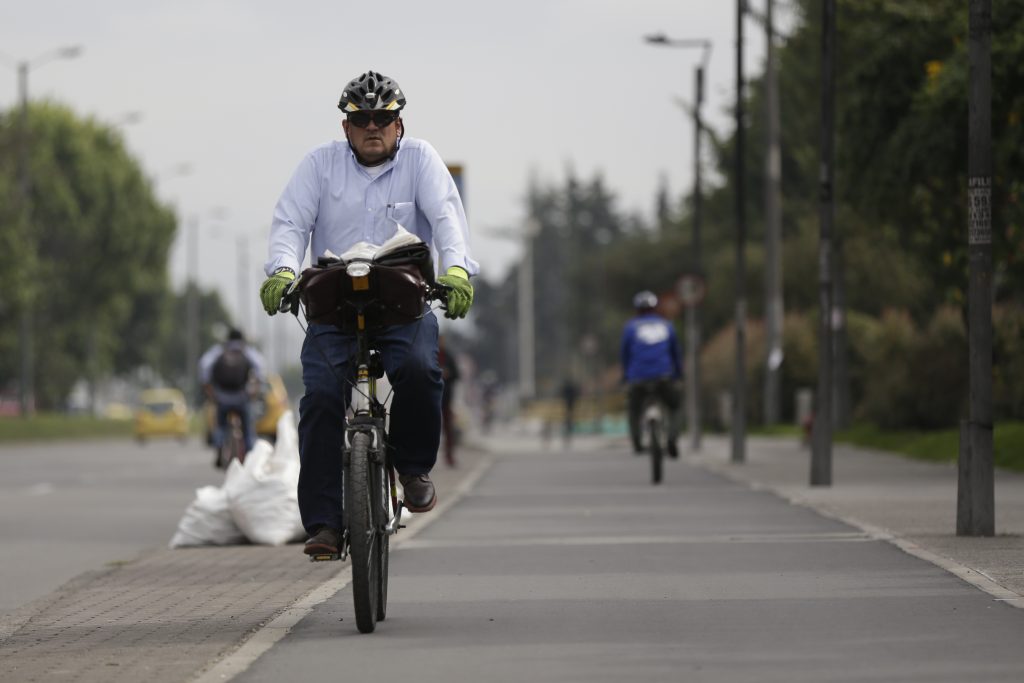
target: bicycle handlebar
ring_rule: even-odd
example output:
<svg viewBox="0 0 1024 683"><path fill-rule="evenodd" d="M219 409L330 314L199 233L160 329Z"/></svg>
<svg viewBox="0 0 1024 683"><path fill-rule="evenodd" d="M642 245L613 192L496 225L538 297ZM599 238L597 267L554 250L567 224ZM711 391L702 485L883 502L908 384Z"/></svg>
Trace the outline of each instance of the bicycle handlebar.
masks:
<svg viewBox="0 0 1024 683"><path fill-rule="evenodd" d="M302 273L290 285L282 296L278 311L282 313L290 313L297 316L299 308L299 299L302 289ZM442 310L447 310L447 302L448 294L452 288L446 285L435 282L427 283L427 301L439 301Z"/></svg>

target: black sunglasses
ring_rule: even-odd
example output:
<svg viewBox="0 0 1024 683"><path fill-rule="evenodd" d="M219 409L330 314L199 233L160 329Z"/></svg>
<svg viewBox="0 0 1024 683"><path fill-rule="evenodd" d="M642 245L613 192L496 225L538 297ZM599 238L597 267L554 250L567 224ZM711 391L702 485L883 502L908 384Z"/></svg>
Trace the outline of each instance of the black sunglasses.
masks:
<svg viewBox="0 0 1024 683"><path fill-rule="evenodd" d="M365 128L369 125L371 121L379 128L384 128L388 126L398 119L399 115L397 112L389 111L375 111L371 112L365 111L358 111L349 114L347 118L349 122L359 128Z"/></svg>

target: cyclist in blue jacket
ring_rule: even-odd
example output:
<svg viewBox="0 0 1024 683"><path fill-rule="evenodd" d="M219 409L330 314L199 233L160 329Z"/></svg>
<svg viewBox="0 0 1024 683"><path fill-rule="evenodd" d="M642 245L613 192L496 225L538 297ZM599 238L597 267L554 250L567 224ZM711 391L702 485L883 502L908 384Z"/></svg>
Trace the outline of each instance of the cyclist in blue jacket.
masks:
<svg viewBox="0 0 1024 683"><path fill-rule="evenodd" d="M651 391L656 393L665 405L669 414L666 449L670 457L678 457L677 443L678 429L677 414L681 399L681 393L678 387L683 371L677 336L671 323L656 312L657 296L646 290L636 294L632 301L637 315L627 323L623 332L621 344L621 360L624 380L628 385L628 409L630 436L636 453L642 452L640 420L645 400Z"/></svg>

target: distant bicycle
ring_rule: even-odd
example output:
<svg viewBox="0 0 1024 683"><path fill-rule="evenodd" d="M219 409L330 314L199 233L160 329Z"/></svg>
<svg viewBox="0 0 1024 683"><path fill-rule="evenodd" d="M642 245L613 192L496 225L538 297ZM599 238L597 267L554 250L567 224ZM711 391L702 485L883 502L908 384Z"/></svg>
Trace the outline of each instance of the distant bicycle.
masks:
<svg viewBox="0 0 1024 683"><path fill-rule="evenodd" d="M227 416L227 421L221 443L216 452L215 468L226 469L233 459L237 459L240 463L244 463L246 452L245 439L241 415L236 410L230 410Z"/></svg>
<svg viewBox="0 0 1024 683"><path fill-rule="evenodd" d="M284 296L279 310L297 315L301 301L307 321L331 323L356 337L356 349L353 364L356 378L336 378L351 387L351 397L344 435L343 470L343 537L337 554L311 555L311 561L345 560L351 554L353 600L358 631L369 634L386 615L390 537L401 528L402 503L397 498L396 479L387 437L388 416L386 396L383 401L377 395L377 380L384 376L380 353L375 343L375 332L385 326L422 317L430 300L445 303L448 289L410 263L394 265L361 259L346 261L321 258L316 268L307 269L296 279Z"/></svg>
<svg viewBox="0 0 1024 683"><path fill-rule="evenodd" d="M669 379L658 379L634 383L629 390L638 394L642 403L638 428L636 436L639 440L638 444L644 444L650 457L652 485L662 483L664 458L667 450L669 457L676 458L675 444L669 441L670 436L668 422L671 418L671 407L666 400L672 390Z"/></svg>

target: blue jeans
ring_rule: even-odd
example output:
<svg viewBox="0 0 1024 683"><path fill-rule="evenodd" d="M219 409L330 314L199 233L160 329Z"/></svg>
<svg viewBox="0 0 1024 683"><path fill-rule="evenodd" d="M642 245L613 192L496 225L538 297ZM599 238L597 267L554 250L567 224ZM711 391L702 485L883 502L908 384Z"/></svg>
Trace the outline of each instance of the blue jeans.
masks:
<svg viewBox="0 0 1024 683"><path fill-rule="evenodd" d="M349 397L349 381L354 381L355 338L329 325L310 324L301 352L302 372L305 392L300 401L298 430L301 467L298 488L298 501L303 525L309 534L321 524L342 529L342 460L345 413ZM410 324L385 328L374 336L388 378L393 388L388 440L395 467L401 475L429 473L435 463L440 440L443 379L438 357L438 322L429 311L422 319Z"/></svg>

